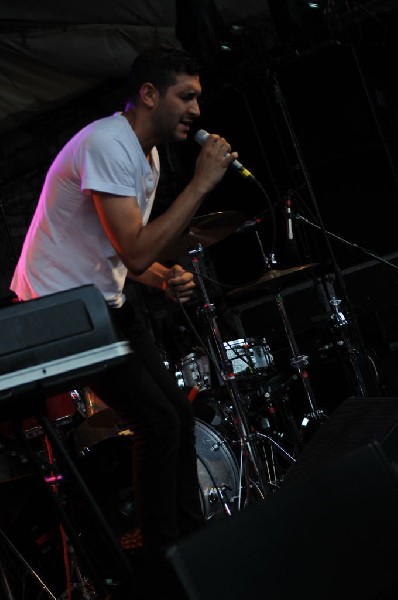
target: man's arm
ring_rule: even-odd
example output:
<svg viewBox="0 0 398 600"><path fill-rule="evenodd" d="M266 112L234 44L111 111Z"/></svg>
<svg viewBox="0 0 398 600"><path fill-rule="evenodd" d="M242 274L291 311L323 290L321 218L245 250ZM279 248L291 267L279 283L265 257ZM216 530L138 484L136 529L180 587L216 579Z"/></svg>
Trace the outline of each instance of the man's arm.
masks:
<svg viewBox="0 0 398 600"><path fill-rule="evenodd" d="M226 156L230 149L229 144L220 136L210 135L203 145L197 159L194 174L191 180L169 208L161 215L144 226L142 222L141 213L136 199L132 197L122 197L105 193L93 192L93 199L101 222L112 244L120 256L130 273L136 276L143 274L161 255L162 251L184 232L206 196L217 184L223 177L230 163L236 158L237 154L233 152Z"/></svg>

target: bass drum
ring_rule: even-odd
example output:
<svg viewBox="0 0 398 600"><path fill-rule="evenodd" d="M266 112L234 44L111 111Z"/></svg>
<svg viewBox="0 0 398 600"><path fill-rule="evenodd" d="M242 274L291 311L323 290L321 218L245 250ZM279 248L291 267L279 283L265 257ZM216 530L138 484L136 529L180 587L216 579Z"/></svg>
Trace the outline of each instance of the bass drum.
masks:
<svg viewBox="0 0 398 600"><path fill-rule="evenodd" d="M212 427L197 418L195 424L197 463L198 474L203 514L207 521L222 518L234 512L238 505L239 483L239 475L238 464L235 456L230 449L225 439Z"/></svg>
<svg viewBox="0 0 398 600"><path fill-rule="evenodd" d="M113 495L116 490L130 490L132 507L134 504L131 478L132 468L132 447L134 432L121 426L116 418L112 419L110 409L98 413L103 416L108 415L109 422L96 421L96 414L89 417L75 429L73 436L73 450L79 467L87 484L99 497ZM195 424L197 467L202 510L206 521L218 519L227 516L236 509L239 489L239 475L237 459L230 449L224 437L211 426L196 417Z"/></svg>

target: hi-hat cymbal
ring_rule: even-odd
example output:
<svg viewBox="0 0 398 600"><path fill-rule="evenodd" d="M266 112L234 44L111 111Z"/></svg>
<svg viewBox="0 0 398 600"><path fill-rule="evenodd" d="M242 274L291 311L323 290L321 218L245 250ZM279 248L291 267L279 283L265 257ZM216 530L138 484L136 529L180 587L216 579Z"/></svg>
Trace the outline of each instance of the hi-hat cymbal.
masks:
<svg viewBox="0 0 398 600"><path fill-rule="evenodd" d="M176 240L161 252L161 260L173 259L184 255L188 255L190 251L201 245L204 249L224 239L233 233L245 220L245 215L237 211L225 211L223 212L218 212L193 218L186 231Z"/></svg>
<svg viewBox="0 0 398 600"><path fill-rule="evenodd" d="M236 299L251 295L261 291L275 292L283 287L287 280L290 280L292 275L299 273L304 270L316 267L319 263L310 263L282 270L276 269L270 270L266 272L255 282L251 284L237 288L226 294L226 298Z"/></svg>

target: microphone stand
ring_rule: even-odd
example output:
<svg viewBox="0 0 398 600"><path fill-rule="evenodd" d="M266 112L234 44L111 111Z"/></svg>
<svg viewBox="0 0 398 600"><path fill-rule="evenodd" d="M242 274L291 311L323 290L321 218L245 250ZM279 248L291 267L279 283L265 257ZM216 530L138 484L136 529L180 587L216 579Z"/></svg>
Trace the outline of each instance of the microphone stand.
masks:
<svg viewBox="0 0 398 600"><path fill-rule="evenodd" d="M394 269L398 270L398 266L380 256L375 254L368 250L362 247L327 230L325 230L326 234L331 237L333 237L339 241L357 250L358 250L379 262L384 264ZM320 226L310 220L299 213L293 210L292 215L292 219L297 220L303 221L310 226L319 230L323 230Z"/></svg>
<svg viewBox="0 0 398 600"><path fill-rule="evenodd" d="M358 350L352 343L347 333L346 328L349 324L344 315L340 310L341 300L337 299L333 285L330 281L326 282L327 292L329 296L332 309L331 319L333 330L341 333L343 346L347 348L349 358L357 377L358 389L362 396L366 396L366 383L364 379L358 363ZM327 235L332 237L345 244L360 251L379 262L394 269L398 269L398 266L386 259L377 255L370 251L331 232L326 230ZM293 212L291 218L302 221L314 228L319 230L322 228L297 212ZM372 362L373 368L373 373L377 373L375 366Z"/></svg>
<svg viewBox="0 0 398 600"><path fill-rule="evenodd" d="M343 277L332 248L328 234L324 226L310 178L295 133L277 77L274 72L272 76L274 85L274 93L277 104L279 105L289 133L297 158L299 164L306 183L321 230L323 234L325 243L329 253L336 277L338 283L345 303L348 309L349 320L352 326L358 342L358 347L363 359L361 363L364 368L363 377L363 383L361 393L365 396L380 396L381 394L375 374L366 352L365 347L353 308L348 295Z"/></svg>

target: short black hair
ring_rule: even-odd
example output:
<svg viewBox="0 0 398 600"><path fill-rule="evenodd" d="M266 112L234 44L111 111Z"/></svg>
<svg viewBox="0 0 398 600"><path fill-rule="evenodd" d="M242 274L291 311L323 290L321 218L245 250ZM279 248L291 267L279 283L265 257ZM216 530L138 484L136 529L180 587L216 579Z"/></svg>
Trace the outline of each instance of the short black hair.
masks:
<svg viewBox="0 0 398 600"><path fill-rule="evenodd" d="M131 66L127 82L127 96L128 100L135 100L140 89L143 83L150 82L159 90L160 94L164 93L166 89L175 83L177 74L199 75L201 68L199 62L196 58L183 49L177 47L166 45L161 45L146 49L135 58Z"/></svg>

